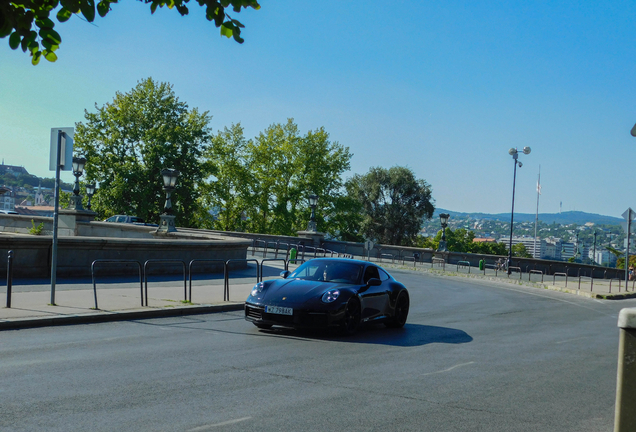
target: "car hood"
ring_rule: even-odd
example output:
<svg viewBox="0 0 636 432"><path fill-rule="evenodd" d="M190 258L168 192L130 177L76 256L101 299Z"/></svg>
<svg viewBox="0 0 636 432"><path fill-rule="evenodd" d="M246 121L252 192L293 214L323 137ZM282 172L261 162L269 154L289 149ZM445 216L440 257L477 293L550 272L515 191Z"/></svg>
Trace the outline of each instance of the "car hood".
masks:
<svg viewBox="0 0 636 432"><path fill-rule="evenodd" d="M268 304L277 304L284 305L301 304L312 300L321 298L324 293L330 290L337 289L350 291L354 291L359 287L355 285L324 282L293 279L283 279L279 280L265 281L266 287L257 298Z"/></svg>

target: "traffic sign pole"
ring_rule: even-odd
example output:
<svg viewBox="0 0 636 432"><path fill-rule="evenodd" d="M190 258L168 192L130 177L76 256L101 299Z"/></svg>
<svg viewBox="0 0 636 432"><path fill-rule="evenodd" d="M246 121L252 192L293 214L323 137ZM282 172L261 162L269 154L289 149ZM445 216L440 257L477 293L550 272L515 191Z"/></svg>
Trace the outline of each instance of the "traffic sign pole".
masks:
<svg viewBox="0 0 636 432"><path fill-rule="evenodd" d="M636 217L636 213L630 207L622 215L624 219L626 219L626 241L625 264L625 274L626 290L629 280L629 252L630 246L631 224L632 220Z"/></svg>

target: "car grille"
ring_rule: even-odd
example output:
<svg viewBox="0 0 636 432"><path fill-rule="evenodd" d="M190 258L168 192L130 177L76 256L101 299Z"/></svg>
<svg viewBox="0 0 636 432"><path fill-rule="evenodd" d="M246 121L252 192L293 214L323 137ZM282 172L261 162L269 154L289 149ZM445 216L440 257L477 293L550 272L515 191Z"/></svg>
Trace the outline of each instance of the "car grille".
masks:
<svg viewBox="0 0 636 432"><path fill-rule="evenodd" d="M264 308L260 307L250 306L252 305L246 305L245 308L245 316L250 318L259 320L262 319Z"/></svg>
<svg viewBox="0 0 636 432"><path fill-rule="evenodd" d="M328 317L326 313L318 312L311 312L295 313L294 316L264 313L264 307L247 304L245 306L245 317L249 319L258 321L262 320L274 324L307 327L328 327Z"/></svg>

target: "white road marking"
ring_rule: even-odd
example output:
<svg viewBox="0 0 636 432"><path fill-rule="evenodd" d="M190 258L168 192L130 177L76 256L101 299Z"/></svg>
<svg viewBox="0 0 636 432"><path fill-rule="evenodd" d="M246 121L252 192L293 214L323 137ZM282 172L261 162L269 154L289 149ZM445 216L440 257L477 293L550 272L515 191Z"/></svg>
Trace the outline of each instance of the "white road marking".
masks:
<svg viewBox="0 0 636 432"><path fill-rule="evenodd" d="M556 343L556 344L560 344L569 342L581 340L591 338L589 337L578 337L580 338L575 338L561 341L557 342Z"/></svg>
<svg viewBox="0 0 636 432"><path fill-rule="evenodd" d="M469 362L467 363L459 364L446 369L434 372L427 373L423 374L421 374L421 376L425 376L435 374L448 372L456 368L469 365L474 363L476 362Z"/></svg>
<svg viewBox="0 0 636 432"><path fill-rule="evenodd" d="M243 417L245 418L241 418L227 421L219 423L200 426L192 429L190 429L186 432L197 432L209 430L217 427L230 425L234 424L248 420L249 420L253 417Z"/></svg>

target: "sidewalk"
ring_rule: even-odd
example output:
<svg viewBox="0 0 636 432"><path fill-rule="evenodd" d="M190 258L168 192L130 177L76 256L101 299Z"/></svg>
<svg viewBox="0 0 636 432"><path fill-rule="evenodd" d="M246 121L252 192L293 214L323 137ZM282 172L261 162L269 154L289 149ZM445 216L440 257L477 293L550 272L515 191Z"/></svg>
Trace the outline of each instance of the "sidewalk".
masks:
<svg viewBox="0 0 636 432"><path fill-rule="evenodd" d="M191 294L194 302L185 301L183 280L167 280L148 282L148 306L141 306L141 288L139 282L113 280L97 284L97 303L99 309L95 309L95 293L91 282L83 280L67 280L56 283L55 298L55 305L51 305L51 289L49 281L13 281L10 309L6 307L7 291L4 285L0 290L0 330L59 325L127 320L184 315L243 309L243 304L255 282L255 278L241 278L230 281L230 301L223 301L223 279L193 281ZM185 289L189 292L188 284Z"/></svg>

